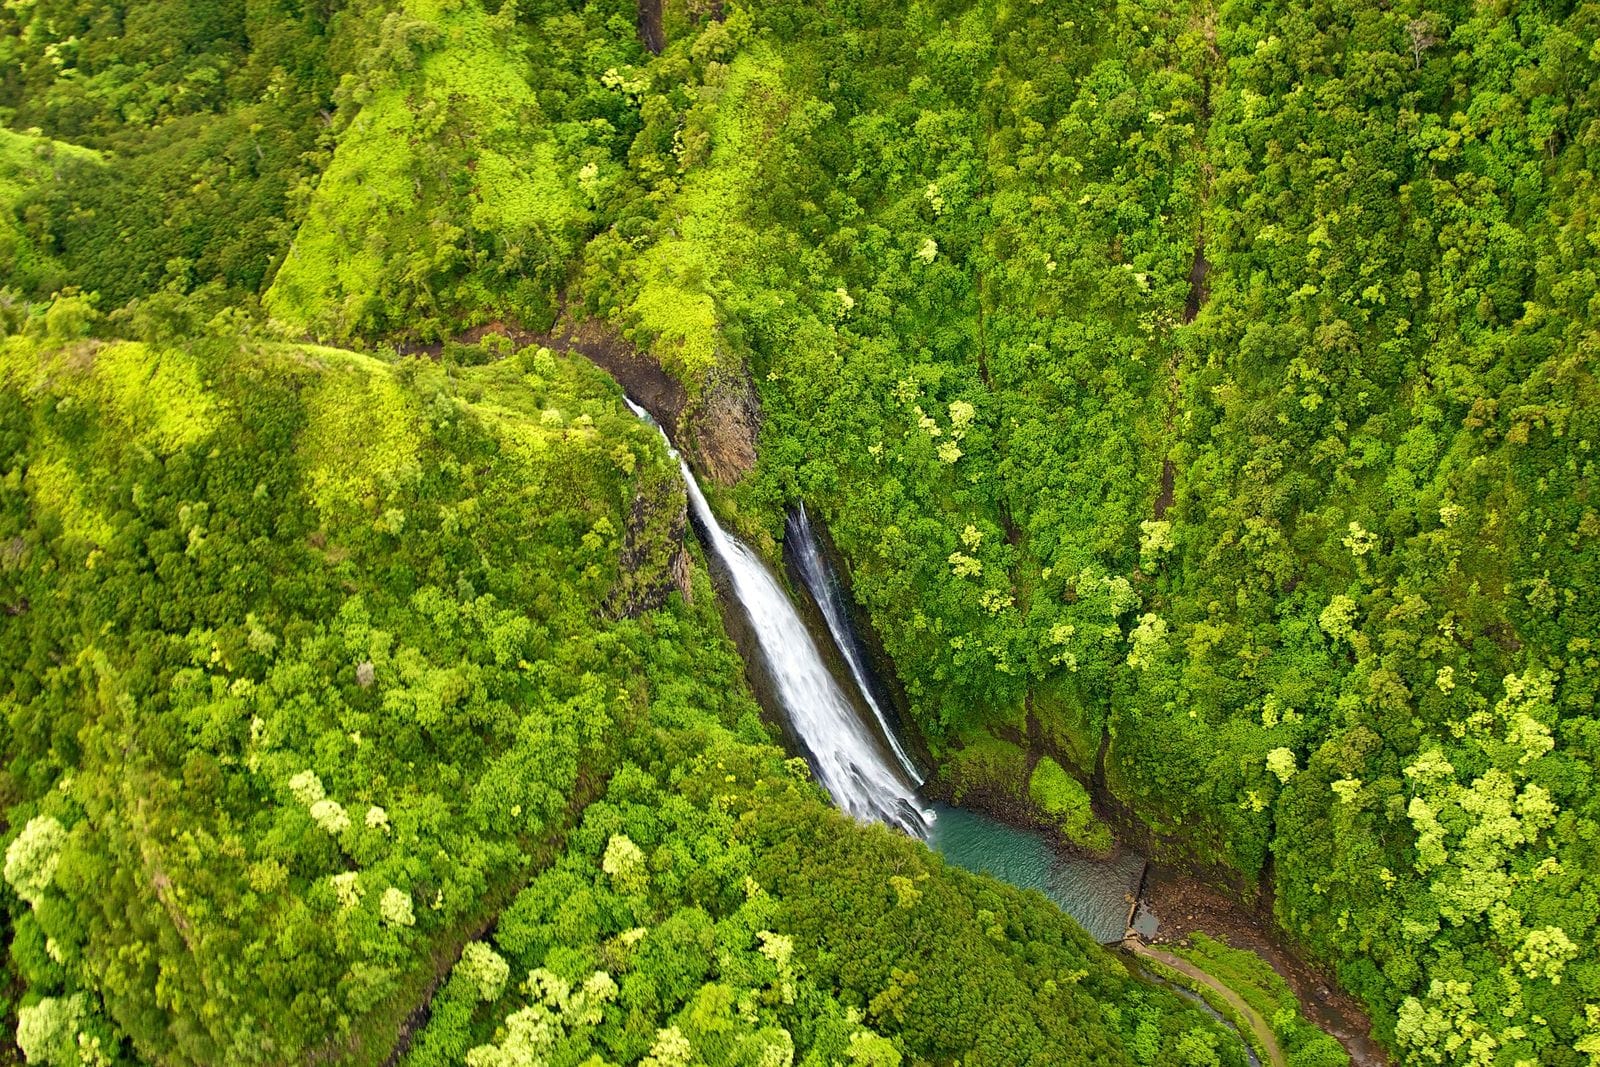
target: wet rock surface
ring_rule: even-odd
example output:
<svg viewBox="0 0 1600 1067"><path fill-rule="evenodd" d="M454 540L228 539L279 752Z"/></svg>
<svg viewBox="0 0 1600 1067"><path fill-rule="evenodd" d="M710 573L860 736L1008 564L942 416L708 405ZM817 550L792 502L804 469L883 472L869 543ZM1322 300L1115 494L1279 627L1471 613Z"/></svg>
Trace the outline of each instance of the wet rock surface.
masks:
<svg viewBox="0 0 1600 1067"><path fill-rule="evenodd" d="M580 323L562 322L549 334L529 339L550 348L583 356L612 376L629 396L648 411L653 419L671 434L675 432L686 405L687 395L683 386L646 354L603 323L591 320Z"/></svg>
<svg viewBox="0 0 1600 1067"><path fill-rule="evenodd" d="M734 485L756 465L761 407L755 390L743 368L719 367L709 372L697 395L691 398L684 386L641 349L637 348L604 323L591 320L580 323L563 321L549 334L517 338L520 343L535 343L586 358L616 379L627 395L646 410L680 448L685 448L698 468L720 486Z"/></svg>
<svg viewBox="0 0 1600 1067"><path fill-rule="evenodd" d="M734 484L756 464L760 419L760 409L754 388L743 370L717 369L709 375L700 398L689 413L688 422L696 457L713 481L725 486Z"/></svg>

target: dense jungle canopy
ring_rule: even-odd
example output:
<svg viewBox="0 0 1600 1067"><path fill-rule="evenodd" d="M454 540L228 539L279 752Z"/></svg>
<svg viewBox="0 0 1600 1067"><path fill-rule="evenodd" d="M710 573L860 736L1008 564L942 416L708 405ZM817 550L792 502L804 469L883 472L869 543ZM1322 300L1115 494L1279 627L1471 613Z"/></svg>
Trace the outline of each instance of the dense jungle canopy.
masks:
<svg viewBox="0 0 1600 1067"><path fill-rule="evenodd" d="M1600 496L1600 182L1600 2L1524 0L5 0L0 13L0 815L4 831L4 1061L49 1064L749 1065L1244 1064L1234 1034L1094 941L1044 898L954 868L913 838L839 814L760 713L692 531L676 463L595 361L652 376L722 519L774 561L796 500L825 522L944 794L999 806L1095 851L1116 831L1268 908L1284 942L1360 1000L1396 1064L1600 1066ZM1295 1067L1346 1063L1330 1038L1287 1041Z"/></svg>

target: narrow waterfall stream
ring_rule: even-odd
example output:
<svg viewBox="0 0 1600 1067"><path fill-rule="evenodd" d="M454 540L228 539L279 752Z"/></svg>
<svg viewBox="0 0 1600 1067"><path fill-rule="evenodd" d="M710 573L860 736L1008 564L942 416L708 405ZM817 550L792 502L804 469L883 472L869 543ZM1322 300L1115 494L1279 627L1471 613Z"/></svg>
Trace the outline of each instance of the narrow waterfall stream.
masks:
<svg viewBox="0 0 1600 1067"><path fill-rule="evenodd" d="M860 640L851 624L840 583L825 559L803 503L789 511L786 520L788 543L793 546L794 558L804 583L815 601L862 697L875 718L903 771L919 786L923 777L901 743L888 716L874 693Z"/></svg>
<svg viewBox="0 0 1600 1067"><path fill-rule="evenodd" d="M1041 833L1012 827L974 810L935 804L936 818L925 837L930 845L959 867L992 875L1017 886L1040 890L1103 944L1118 942L1125 936L1132 898L1137 895L1145 865L1144 856L1122 847L1105 859L1058 851ZM868 652L853 619L847 592L821 542L802 503L788 511L785 546L803 583L820 612L857 688L904 771L919 783L924 780L895 734L894 725L879 699Z"/></svg>
<svg viewBox="0 0 1600 1067"><path fill-rule="evenodd" d="M812 770L839 807L857 818L893 825L916 837L925 837L935 818L917 798L918 783L895 758L900 748L888 733L878 736L869 727L827 667L817 644L785 590L763 561L748 547L720 526L687 464L668 443L670 451L678 461L694 517L705 536L706 546L727 571L734 595L748 620L791 728L810 759ZM656 425L647 412L628 398L627 403L637 416Z"/></svg>

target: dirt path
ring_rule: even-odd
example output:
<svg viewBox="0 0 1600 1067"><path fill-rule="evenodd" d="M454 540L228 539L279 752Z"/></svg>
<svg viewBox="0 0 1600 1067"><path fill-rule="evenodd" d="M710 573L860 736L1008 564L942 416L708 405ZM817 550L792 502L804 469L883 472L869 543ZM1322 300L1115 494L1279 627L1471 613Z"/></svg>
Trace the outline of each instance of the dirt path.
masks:
<svg viewBox="0 0 1600 1067"><path fill-rule="evenodd" d="M1356 1067L1388 1067L1390 1059L1372 1035L1372 1021L1362 1005L1319 970L1311 966L1288 945L1266 911L1251 906L1193 875L1166 863L1153 863L1145 885L1145 903L1160 920L1154 943L1182 943L1197 932L1260 955L1290 986L1305 1017L1341 1042Z"/></svg>
<svg viewBox="0 0 1600 1067"><path fill-rule="evenodd" d="M1287 1059L1266 1019L1256 1011L1237 993L1220 981L1190 962L1164 950L1149 946L1137 938L1130 937L1122 943L1124 948L1137 956L1153 960L1194 980L1217 992L1250 1026L1272 1067L1286 1067Z"/></svg>

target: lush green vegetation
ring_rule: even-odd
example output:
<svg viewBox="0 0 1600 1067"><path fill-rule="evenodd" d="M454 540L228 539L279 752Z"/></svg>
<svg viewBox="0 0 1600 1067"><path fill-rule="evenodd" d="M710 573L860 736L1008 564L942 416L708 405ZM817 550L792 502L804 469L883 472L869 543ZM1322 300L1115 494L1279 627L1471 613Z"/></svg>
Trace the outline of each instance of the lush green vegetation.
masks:
<svg viewBox="0 0 1600 1067"><path fill-rule="evenodd" d="M652 638L635 623L597 624L595 609L615 583L634 494L681 493L657 446L580 367L498 364L455 380L433 365L398 368L336 350L217 341L173 343L61 341L74 309L62 301L5 346L7 796L18 835L7 855L7 879L29 906L18 914L13 956L30 988L96 995L132 1048L156 1058L298 1060L322 1046L381 1060L383 1030L355 1027L363 1017L410 1006L434 952L485 920L609 770L606 736L638 714L627 694Z"/></svg>
<svg viewBox="0 0 1600 1067"><path fill-rule="evenodd" d="M672 578L684 491L659 439L626 411L599 371L538 349L468 367L224 336L184 341L103 338L85 299L67 296L29 312L0 350L0 399L5 411L0 500L5 708L6 882L13 894L10 964L27 993L16 1007L18 1044L30 1063L382 1061L439 972L449 970L413 1059L480 1063L577 1062L590 1047L617 1061L898 1064L902 1055L1004 1063L1021 1019L1037 1056L1087 1062L1235 1062L1224 1038L1183 1004L1138 982L1049 904L946 868L917 843L840 817L766 736L700 570L690 604ZM958 1008L997 1025L954 1022Z"/></svg>
<svg viewBox="0 0 1600 1067"><path fill-rule="evenodd" d="M221 289L230 301L252 302L262 290L294 232L295 214L325 161L325 129L318 112L327 107L338 74L352 62L350 42L359 21L353 11L315 5L196 0L141 4L34 0L9 6L0 17L0 116L9 126L97 150L101 157L58 158L53 182L32 185L13 212L36 247L58 259L71 283L99 295L107 309L160 290ZM7 285L31 287L6 270ZM51 287L34 285L34 296L48 296Z"/></svg>
<svg viewBox="0 0 1600 1067"><path fill-rule="evenodd" d="M377 40L335 94L345 126L289 253L265 297L268 311L290 329L337 337L385 333L437 337L453 312L469 320L506 312L548 325L554 294L587 220L579 159L586 141L614 135L602 117L593 125L575 119L553 132L564 140L558 167L556 143L541 116L541 103L524 70L537 70L556 84L580 79L548 61L580 55L547 47L534 57L518 46L514 6L493 17L474 4L447 5L419 0L366 24ZM598 102L585 96L573 110L603 112L605 90L597 85ZM568 37L585 33L582 23L563 28ZM603 146L586 153L601 158Z"/></svg>
<svg viewBox="0 0 1600 1067"><path fill-rule="evenodd" d="M530 1052L556 1062L583 1062L592 1052L618 1063L690 1064L950 1062L982 1063L1065 1062L1206 1063L1229 1049L1168 996L1133 980L1042 898L950 869L914 841L880 828L863 831L826 807L799 769L770 746L749 744L706 728L677 715L639 746L656 768L627 764L613 777L606 798L589 806L560 863L536 877L502 915L491 940L456 966L407 1062L422 1065L523 1063ZM485 982L483 959L491 961L496 981ZM505 971L529 978L508 983Z"/></svg>
<svg viewBox="0 0 1600 1067"><path fill-rule="evenodd" d="M1040 758L1029 778L1028 795L1034 806L1041 812L1071 841L1094 852L1104 852L1110 849L1112 841L1109 829L1095 817L1088 792L1080 782L1069 774L1052 758L1045 756Z"/></svg>
<svg viewBox="0 0 1600 1067"><path fill-rule="evenodd" d="M1285 980L1253 952L1236 948L1197 932L1187 948L1173 949L1177 954L1192 962L1240 995L1246 1003L1268 1021L1293 1065L1307 1067L1323 1064L1345 1064L1348 1058L1335 1040L1321 1031L1301 1013L1301 1007Z"/></svg>
<svg viewBox="0 0 1600 1067"><path fill-rule="evenodd" d="M765 417L760 475L744 488L746 517L802 495L826 518L906 683L915 716L961 789L985 766L1016 794L1014 736L1096 783L1174 847L1251 883L1270 875L1283 927L1374 1008L1380 1035L1416 1062L1583 1062L1600 1046L1594 788L1592 426L1593 276L1594 5L1443 6L1293 3L1096 8L934 5L762 10L769 41L783 81L782 125L749 119L742 143L772 180L729 206L731 239L699 242L722 341L753 371ZM667 211L702 214L693 175Z"/></svg>
<svg viewBox="0 0 1600 1067"><path fill-rule="evenodd" d="M28 290L53 291L61 286L63 279L60 266L48 252L40 248L24 224L25 199L32 191L53 181L61 165L87 165L93 161L94 153L68 144L0 129L0 262L7 263L9 276L15 285Z"/></svg>
<svg viewBox="0 0 1600 1067"><path fill-rule="evenodd" d="M963 938L986 887L880 835L844 834L763 748L708 602L673 594L680 500L670 465L596 377L534 349L450 344L443 363L393 363L382 344L440 340L496 319L542 331L564 310L639 343L697 399L748 377L761 405L758 467L718 503L767 545L797 496L827 522L952 794L1002 798L1092 849L1106 841L1088 796L1244 887L1269 886L1282 929L1372 1008L1379 1036L1407 1063L1580 1065L1600 1060L1597 754L1596 274L1600 6L1588 1L1342 0L665 4L662 54L638 44L635 5L614 0L420 0L402 5L31 0L0 8L0 328L5 346L1 592L13 967L37 1055L69 1062L77 1031L114 1053L211 1062L258 1034L257 1057L382 1059L402 1017L471 940L412 1056L452 1056L549 1022L561 1062L644 1056L671 1026L703 1056L759 1061L784 1029L800 1061L876 1055L875 1033L912 1060L991 1055L975 1022L959 1047L895 998L969 1004L924 966L856 967L870 940L810 910L885 887L850 870L897 863L932 879L905 922L948 910L936 937ZM1194 1026L1167 1006L1138 1039L1147 992L1057 930L1032 951L1007 899L992 958L950 965L991 975L998 1018L1056 982L1061 1014L1136 1059ZM742 720L742 764L725 809L694 784ZM696 855L704 886L657 870L707 834L749 852ZM635 842L651 876L624 887L603 870L613 836ZM588 918L544 912L558 875L597 902ZM1048 959L1095 986L1112 1015L1090 1018ZM667 942L720 962L668 978ZM805 841L811 889L769 865ZM711 402L687 409L686 438L719 429ZM631 812L644 795L674 798L670 824ZM568 1011L602 969L618 992ZM762 930L793 943L786 979Z"/></svg>

